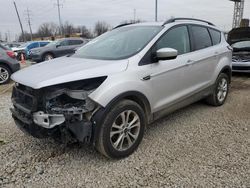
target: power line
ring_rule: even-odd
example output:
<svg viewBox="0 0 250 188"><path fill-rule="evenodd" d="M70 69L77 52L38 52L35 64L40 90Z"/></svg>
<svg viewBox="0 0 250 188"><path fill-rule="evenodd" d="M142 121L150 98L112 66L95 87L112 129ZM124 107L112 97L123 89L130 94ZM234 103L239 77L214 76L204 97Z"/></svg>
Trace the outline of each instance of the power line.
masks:
<svg viewBox="0 0 250 188"><path fill-rule="evenodd" d="M31 41L33 40L33 37L31 25L31 17L30 19L31 15L31 11L29 9L28 7L25 13L27 17L27 23L29 27L30 31Z"/></svg>
<svg viewBox="0 0 250 188"><path fill-rule="evenodd" d="M19 22L22 33L23 42L24 41L26 41L26 38L25 37L23 28L19 14L15 1L13 1L14 7L15 7L15 11L16 11Z"/></svg>

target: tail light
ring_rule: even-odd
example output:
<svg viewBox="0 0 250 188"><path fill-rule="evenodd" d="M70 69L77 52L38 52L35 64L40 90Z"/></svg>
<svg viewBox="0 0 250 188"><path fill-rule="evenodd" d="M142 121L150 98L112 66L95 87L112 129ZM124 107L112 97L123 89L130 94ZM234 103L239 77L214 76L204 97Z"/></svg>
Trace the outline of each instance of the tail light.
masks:
<svg viewBox="0 0 250 188"><path fill-rule="evenodd" d="M12 51L6 51L7 55L11 58L15 59L16 57L15 53Z"/></svg>

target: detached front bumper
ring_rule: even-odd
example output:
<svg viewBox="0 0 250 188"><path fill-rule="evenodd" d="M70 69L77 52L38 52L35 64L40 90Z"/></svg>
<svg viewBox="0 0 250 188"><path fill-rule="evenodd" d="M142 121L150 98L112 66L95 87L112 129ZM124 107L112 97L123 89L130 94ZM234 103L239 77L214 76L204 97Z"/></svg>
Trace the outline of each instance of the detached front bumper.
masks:
<svg viewBox="0 0 250 188"><path fill-rule="evenodd" d="M71 122L65 119L67 118L62 114L47 114L42 111L38 110L38 106L39 102L36 97L29 93L27 93L14 87L12 97L12 102L14 107L10 109L14 120L18 128L19 128L24 132L34 137L39 138L58 137L58 135L65 135L61 132L68 132L67 136L70 135L75 139L81 142L90 142L92 133L92 123L84 119L80 121ZM65 138L60 138L63 139Z"/></svg>

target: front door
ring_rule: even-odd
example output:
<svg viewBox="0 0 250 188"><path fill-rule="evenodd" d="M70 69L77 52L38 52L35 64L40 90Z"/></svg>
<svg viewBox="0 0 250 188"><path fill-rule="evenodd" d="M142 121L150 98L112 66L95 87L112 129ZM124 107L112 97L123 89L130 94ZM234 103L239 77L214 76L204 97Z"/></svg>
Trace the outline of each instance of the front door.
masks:
<svg viewBox="0 0 250 188"><path fill-rule="evenodd" d="M160 110L177 102L183 98L187 94L185 90L185 81L189 76L185 73L186 63L187 59L191 59L190 54L191 48L188 29L187 25L183 25L172 28L163 35L153 48L153 53L162 48L173 48L178 51L178 55L176 59L172 60L167 60L156 62L151 65L152 70L151 79L152 88L153 96L153 111L155 112Z"/></svg>

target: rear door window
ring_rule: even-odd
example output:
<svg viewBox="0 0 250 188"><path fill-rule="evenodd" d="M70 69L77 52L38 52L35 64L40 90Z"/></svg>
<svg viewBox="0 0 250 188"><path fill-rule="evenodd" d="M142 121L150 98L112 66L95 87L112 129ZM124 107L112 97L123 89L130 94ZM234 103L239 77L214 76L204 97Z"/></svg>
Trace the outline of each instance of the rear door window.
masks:
<svg viewBox="0 0 250 188"><path fill-rule="evenodd" d="M69 45L79 45L83 43L83 41L81 40L70 40Z"/></svg>
<svg viewBox="0 0 250 188"><path fill-rule="evenodd" d="M60 44L62 46L68 46L69 44L69 40L63 40L65 41L61 41Z"/></svg>
<svg viewBox="0 0 250 188"><path fill-rule="evenodd" d="M194 50L199 50L212 46L212 43L211 38L209 34L208 29L206 27L196 26L191 26L191 30L193 34L193 40L194 46Z"/></svg>
<svg viewBox="0 0 250 188"><path fill-rule="evenodd" d="M49 43L47 42L41 42L40 45L40 47L43 47L47 45Z"/></svg>
<svg viewBox="0 0 250 188"><path fill-rule="evenodd" d="M221 32L217 31L218 30L210 29L209 27L209 31L212 39L213 45L216 45L220 43L221 41Z"/></svg>

